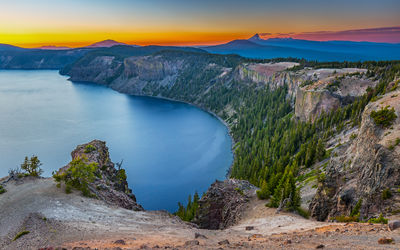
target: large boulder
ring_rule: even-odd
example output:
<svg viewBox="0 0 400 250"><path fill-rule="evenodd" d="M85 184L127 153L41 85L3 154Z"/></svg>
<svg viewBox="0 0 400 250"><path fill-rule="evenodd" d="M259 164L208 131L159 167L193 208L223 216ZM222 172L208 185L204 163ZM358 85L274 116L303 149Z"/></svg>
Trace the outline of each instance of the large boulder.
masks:
<svg viewBox="0 0 400 250"><path fill-rule="evenodd" d="M193 222L197 224L200 228L209 229L223 229L236 223L240 218L243 210L250 197L255 195L256 187L252 185L247 181L231 179L223 181L217 181L212 184L208 190L202 197L199 202L199 208L196 214L196 216Z"/></svg>

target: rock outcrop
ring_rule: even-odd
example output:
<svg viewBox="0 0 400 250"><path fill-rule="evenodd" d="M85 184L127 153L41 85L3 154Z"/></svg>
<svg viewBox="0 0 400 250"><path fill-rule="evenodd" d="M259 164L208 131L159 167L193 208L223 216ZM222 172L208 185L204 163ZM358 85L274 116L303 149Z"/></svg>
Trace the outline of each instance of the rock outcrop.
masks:
<svg viewBox="0 0 400 250"><path fill-rule="evenodd" d="M288 62L280 62L278 63L268 63L246 64L239 66L239 79L256 83L268 85L273 89L280 87L287 86L288 88L288 98L294 101L297 89L299 84L303 81L301 75L297 75L295 72L285 71L290 68L298 65L298 63Z"/></svg>
<svg viewBox="0 0 400 250"><path fill-rule="evenodd" d="M366 91L368 87L374 87L377 83L376 79L369 78L365 75L366 71L365 69L350 68L345 68L341 69L306 69L296 72L297 75L301 76L300 84L297 85L295 107L295 114L301 121L313 121L323 113L328 113L342 106L344 106L354 101L355 97L362 96Z"/></svg>
<svg viewBox="0 0 400 250"><path fill-rule="evenodd" d="M109 152L104 141L94 140L86 144L78 145L76 149L71 154L73 160L81 158L84 159L88 163L96 163L97 165L96 177L95 181L89 184L89 189L97 198L102 200L109 204L115 205L121 207L132 210L139 211L144 209L136 202L136 198L129 187L126 179L125 170L116 168L114 163L111 160L109 156ZM70 167L70 163L68 165L60 169L59 173L66 171Z"/></svg>
<svg viewBox="0 0 400 250"><path fill-rule="evenodd" d="M289 89L287 98L291 100L295 110L295 116L303 121L313 120L323 113L328 113L353 101L354 97L363 95L368 87L374 87L377 82L363 75L367 71L364 69L348 68L340 69L315 69L309 68L298 70L287 70L297 65L296 63L286 62L270 63L243 64L239 66L239 79L256 83L268 85L272 89L285 86Z"/></svg>
<svg viewBox="0 0 400 250"><path fill-rule="evenodd" d="M398 191L400 183L400 148L399 144L400 138L400 91L395 91L387 94L377 101L369 103L363 112L361 125L356 139L337 148L332 152L333 156L326 168L326 176L322 183L320 183L316 195L310 205L311 215L319 220L331 219L340 215L349 215L359 201L361 206L359 210L361 218L368 218L382 213L386 215L399 211L400 207L400 195ZM386 128L376 125L374 121L371 117L371 112L387 105L394 108L397 118L392 125Z"/></svg>
<svg viewBox="0 0 400 250"><path fill-rule="evenodd" d="M251 184L247 181L231 179L223 181L217 181L212 184L208 190L202 197L199 202L199 208L196 214L196 216L193 222L197 224L200 228L209 229L223 229L235 224L239 220L244 209L250 197L255 195L256 187Z"/></svg>
<svg viewBox="0 0 400 250"><path fill-rule="evenodd" d="M340 99L334 96L328 91L307 91L300 88L296 92L295 110L295 114L300 120L304 121L313 120L317 117L323 113L328 113L332 110L336 109L341 106Z"/></svg>

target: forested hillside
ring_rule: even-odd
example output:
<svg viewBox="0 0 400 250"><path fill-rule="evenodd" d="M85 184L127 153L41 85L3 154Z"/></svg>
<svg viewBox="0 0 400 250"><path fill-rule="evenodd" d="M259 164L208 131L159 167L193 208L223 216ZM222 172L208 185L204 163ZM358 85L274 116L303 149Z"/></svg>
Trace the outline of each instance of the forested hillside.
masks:
<svg viewBox="0 0 400 250"><path fill-rule="evenodd" d="M262 199L270 198L269 205L277 208L286 199L285 207L290 210L298 210L300 203L299 190L295 183L303 178L298 174L314 164L330 157L331 150L326 150L326 142L336 134L360 125L362 115L366 105L388 91L388 84L399 78L400 66L399 61L377 62L335 62L323 63L293 59L298 65L283 71L285 78L284 84L279 85L273 79L257 82L241 77L240 68L250 63L257 64L285 61L281 59L265 61L250 60L231 55L213 55L201 52L169 50L165 51L161 50L146 56L133 56L125 58L113 54L84 57L76 64L63 70L63 73L70 75L72 80L81 81L95 81L125 93L163 97L195 104L220 116L229 126L235 143L234 148L235 158L229 177L248 180L253 184L261 188L257 195ZM357 73L357 77L366 77L378 82L374 87L368 87L364 94L354 96L342 104L334 112L322 113L315 120L301 121L294 116L293 95L288 95L288 82L298 87L307 83L296 78L304 68L360 68L365 69L365 73ZM190 202L187 210L180 206L179 215L188 220L192 219L196 210L197 198L196 203ZM108 69L108 65L113 65L114 70L109 71L105 77L101 75ZM101 65L95 72L92 71L91 64ZM318 172L319 181L323 182L323 172ZM338 81L345 78L345 75L334 78Z"/></svg>

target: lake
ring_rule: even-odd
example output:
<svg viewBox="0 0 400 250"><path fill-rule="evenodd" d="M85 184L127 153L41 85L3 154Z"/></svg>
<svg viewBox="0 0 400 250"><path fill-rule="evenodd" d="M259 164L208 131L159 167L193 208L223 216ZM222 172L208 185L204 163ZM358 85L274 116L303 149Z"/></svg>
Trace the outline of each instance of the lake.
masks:
<svg viewBox="0 0 400 250"><path fill-rule="evenodd" d="M187 104L148 97L139 97L122 94L100 85L84 83L72 83L64 76L59 75L57 71L0 70L0 176L7 176L9 168L16 168L22 163L25 156L37 155L43 164L44 176L51 176L52 172L67 164L71 159L70 153L78 145L97 139L106 141L110 151L111 161L116 162L123 160L123 167L127 170L128 182L139 203L147 210L165 209L172 212L176 210L178 202L186 204L188 195L197 191L202 194L215 179L224 179L227 171L233 160L231 149L231 139L226 128L217 118L202 110Z"/></svg>

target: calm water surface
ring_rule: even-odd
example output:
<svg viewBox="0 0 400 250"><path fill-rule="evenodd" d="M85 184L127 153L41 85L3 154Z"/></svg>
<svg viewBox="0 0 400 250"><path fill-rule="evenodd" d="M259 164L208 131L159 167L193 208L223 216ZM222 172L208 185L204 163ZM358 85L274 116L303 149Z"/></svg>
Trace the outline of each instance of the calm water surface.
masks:
<svg viewBox="0 0 400 250"><path fill-rule="evenodd" d="M138 201L146 209L166 209L173 212L177 207L177 201L186 203L188 194L198 191L202 194L215 179L223 179L232 161L231 142L226 127L213 116L197 108L186 104L145 97L137 97L121 94L105 87L93 84L72 83L55 71L5 71L0 71L0 176L7 176L8 169L18 167L26 155L36 154L42 162L45 176L50 176L52 172L67 164L71 159L70 152L78 145L96 139L105 140L109 148L112 161L117 162L123 159L123 167L127 169L128 181Z"/></svg>

